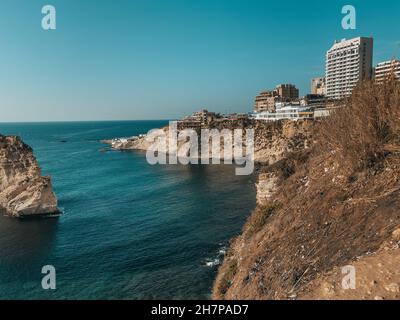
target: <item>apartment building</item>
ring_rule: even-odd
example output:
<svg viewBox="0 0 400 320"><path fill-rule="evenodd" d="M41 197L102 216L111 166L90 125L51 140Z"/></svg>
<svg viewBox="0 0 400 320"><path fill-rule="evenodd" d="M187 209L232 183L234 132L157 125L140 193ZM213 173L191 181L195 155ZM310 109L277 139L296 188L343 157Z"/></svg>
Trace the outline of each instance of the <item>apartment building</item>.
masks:
<svg viewBox="0 0 400 320"><path fill-rule="evenodd" d="M256 97L254 111L257 112L262 112L273 111L275 108L275 103L277 102L278 98L278 93L274 90L272 91L266 91L262 92Z"/></svg>
<svg viewBox="0 0 400 320"><path fill-rule="evenodd" d="M254 110L257 114L257 112L271 112L275 111L277 103L284 102L293 102L299 99L299 91L295 85L289 84L282 84L277 86L275 90L262 92L256 97Z"/></svg>
<svg viewBox="0 0 400 320"><path fill-rule="evenodd" d="M381 83L393 73L396 78L400 80L400 60L390 60L388 61L382 62L377 65L375 69L375 80L377 83Z"/></svg>
<svg viewBox="0 0 400 320"><path fill-rule="evenodd" d="M191 129L199 129L203 126L206 126L212 122L218 120L216 119L222 118L220 114L203 109L203 110L198 111L193 113L192 115L185 117L181 120L177 122L177 126L178 130Z"/></svg>
<svg viewBox="0 0 400 320"><path fill-rule="evenodd" d="M372 62L373 58L373 38L358 37L353 39L348 40L344 39L339 42L336 41L332 47L327 51L326 58L326 88L328 98L337 99L341 99L350 96L352 91L359 81L366 79L371 79L373 74Z"/></svg>
<svg viewBox="0 0 400 320"><path fill-rule="evenodd" d="M326 95L326 78L324 77L319 77L317 78L313 78L311 81L311 94L316 95Z"/></svg>
<svg viewBox="0 0 400 320"><path fill-rule="evenodd" d="M327 104L327 99L325 95L315 94L307 94L301 101L301 106L306 106L311 107L315 109L320 108L325 108Z"/></svg>
<svg viewBox="0 0 400 320"><path fill-rule="evenodd" d="M276 91L281 101L285 101L289 102L295 100L297 100L299 97L299 91L294 84L281 84L276 87Z"/></svg>

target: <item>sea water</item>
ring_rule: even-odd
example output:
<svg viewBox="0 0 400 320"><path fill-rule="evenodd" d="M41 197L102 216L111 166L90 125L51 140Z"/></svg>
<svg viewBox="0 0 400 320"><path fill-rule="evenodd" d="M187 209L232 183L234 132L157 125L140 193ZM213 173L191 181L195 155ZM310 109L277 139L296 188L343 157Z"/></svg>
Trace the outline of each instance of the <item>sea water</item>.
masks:
<svg viewBox="0 0 400 320"><path fill-rule="evenodd" d="M33 148L44 175L50 175L63 213L61 217L48 219L18 220L0 217L0 299L209 299L219 263L223 260L224 249L232 237L237 236L255 204L254 179L250 176L236 176L234 166L220 165L180 165L154 166L147 164L145 152L137 151L123 152L111 151L109 147L100 143L101 139L139 135L151 129L166 126L168 121L123 121L115 122L25 123L0 123L0 134L18 135ZM56 267L56 290L43 290L41 269L45 264Z"/></svg>

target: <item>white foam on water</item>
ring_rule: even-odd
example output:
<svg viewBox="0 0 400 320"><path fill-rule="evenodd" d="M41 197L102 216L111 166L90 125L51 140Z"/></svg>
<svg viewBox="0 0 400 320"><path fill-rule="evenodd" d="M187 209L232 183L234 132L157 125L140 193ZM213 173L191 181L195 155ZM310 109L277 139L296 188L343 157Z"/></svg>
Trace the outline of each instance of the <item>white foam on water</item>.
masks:
<svg viewBox="0 0 400 320"><path fill-rule="evenodd" d="M208 267L212 267L217 266L221 263L220 259L216 258L218 259L209 260L205 262L205 266Z"/></svg>

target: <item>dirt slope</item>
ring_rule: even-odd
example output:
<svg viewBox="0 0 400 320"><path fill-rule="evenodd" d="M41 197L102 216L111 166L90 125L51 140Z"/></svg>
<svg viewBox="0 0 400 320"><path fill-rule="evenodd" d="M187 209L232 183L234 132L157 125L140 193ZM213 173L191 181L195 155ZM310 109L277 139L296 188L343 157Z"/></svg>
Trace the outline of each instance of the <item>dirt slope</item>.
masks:
<svg viewBox="0 0 400 320"><path fill-rule="evenodd" d="M366 258L358 262L360 282L376 280L382 287L392 285L394 292L398 281L394 267L398 258L398 250L382 251L382 246L392 239L392 233L400 227L400 145L399 140L400 84L391 83L382 88L372 84L366 84L358 89L342 110L316 127L314 143L310 150L289 154L275 165L262 168L263 176L274 182L268 185L268 197L262 199L244 227L242 234L233 241L215 282L213 296L217 299L291 299L304 298L323 299L358 298L371 299L379 297L395 299L397 292L392 295L362 285L349 296L337 289L342 284L334 270L355 262L360 256ZM367 275L368 265L382 264L382 270L387 270L387 279L379 278L374 274ZM333 295L328 296L321 293L321 288L327 283L334 286ZM375 259L366 256L376 253Z"/></svg>

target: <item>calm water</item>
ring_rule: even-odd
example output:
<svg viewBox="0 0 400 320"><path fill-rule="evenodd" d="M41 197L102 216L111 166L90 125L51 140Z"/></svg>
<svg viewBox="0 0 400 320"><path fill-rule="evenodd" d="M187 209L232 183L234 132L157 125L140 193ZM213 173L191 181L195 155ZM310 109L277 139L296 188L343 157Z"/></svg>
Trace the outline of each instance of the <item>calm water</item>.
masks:
<svg viewBox="0 0 400 320"><path fill-rule="evenodd" d="M235 176L233 166L151 166L147 164L144 152L105 152L98 140L106 138L136 135L167 124L161 121L127 122L57 123L27 124L0 124L0 134L17 134L33 147L44 174L51 174L60 207L66 213L58 219L48 219L21 221L0 217L0 299L26 298L31 299L148 299L157 298L186 299L209 298L216 268L205 263L220 258L219 252L230 238L238 234L246 218L255 204L254 188L252 178ZM57 272L57 291L44 291L41 287L41 268L45 265L55 265Z"/></svg>

